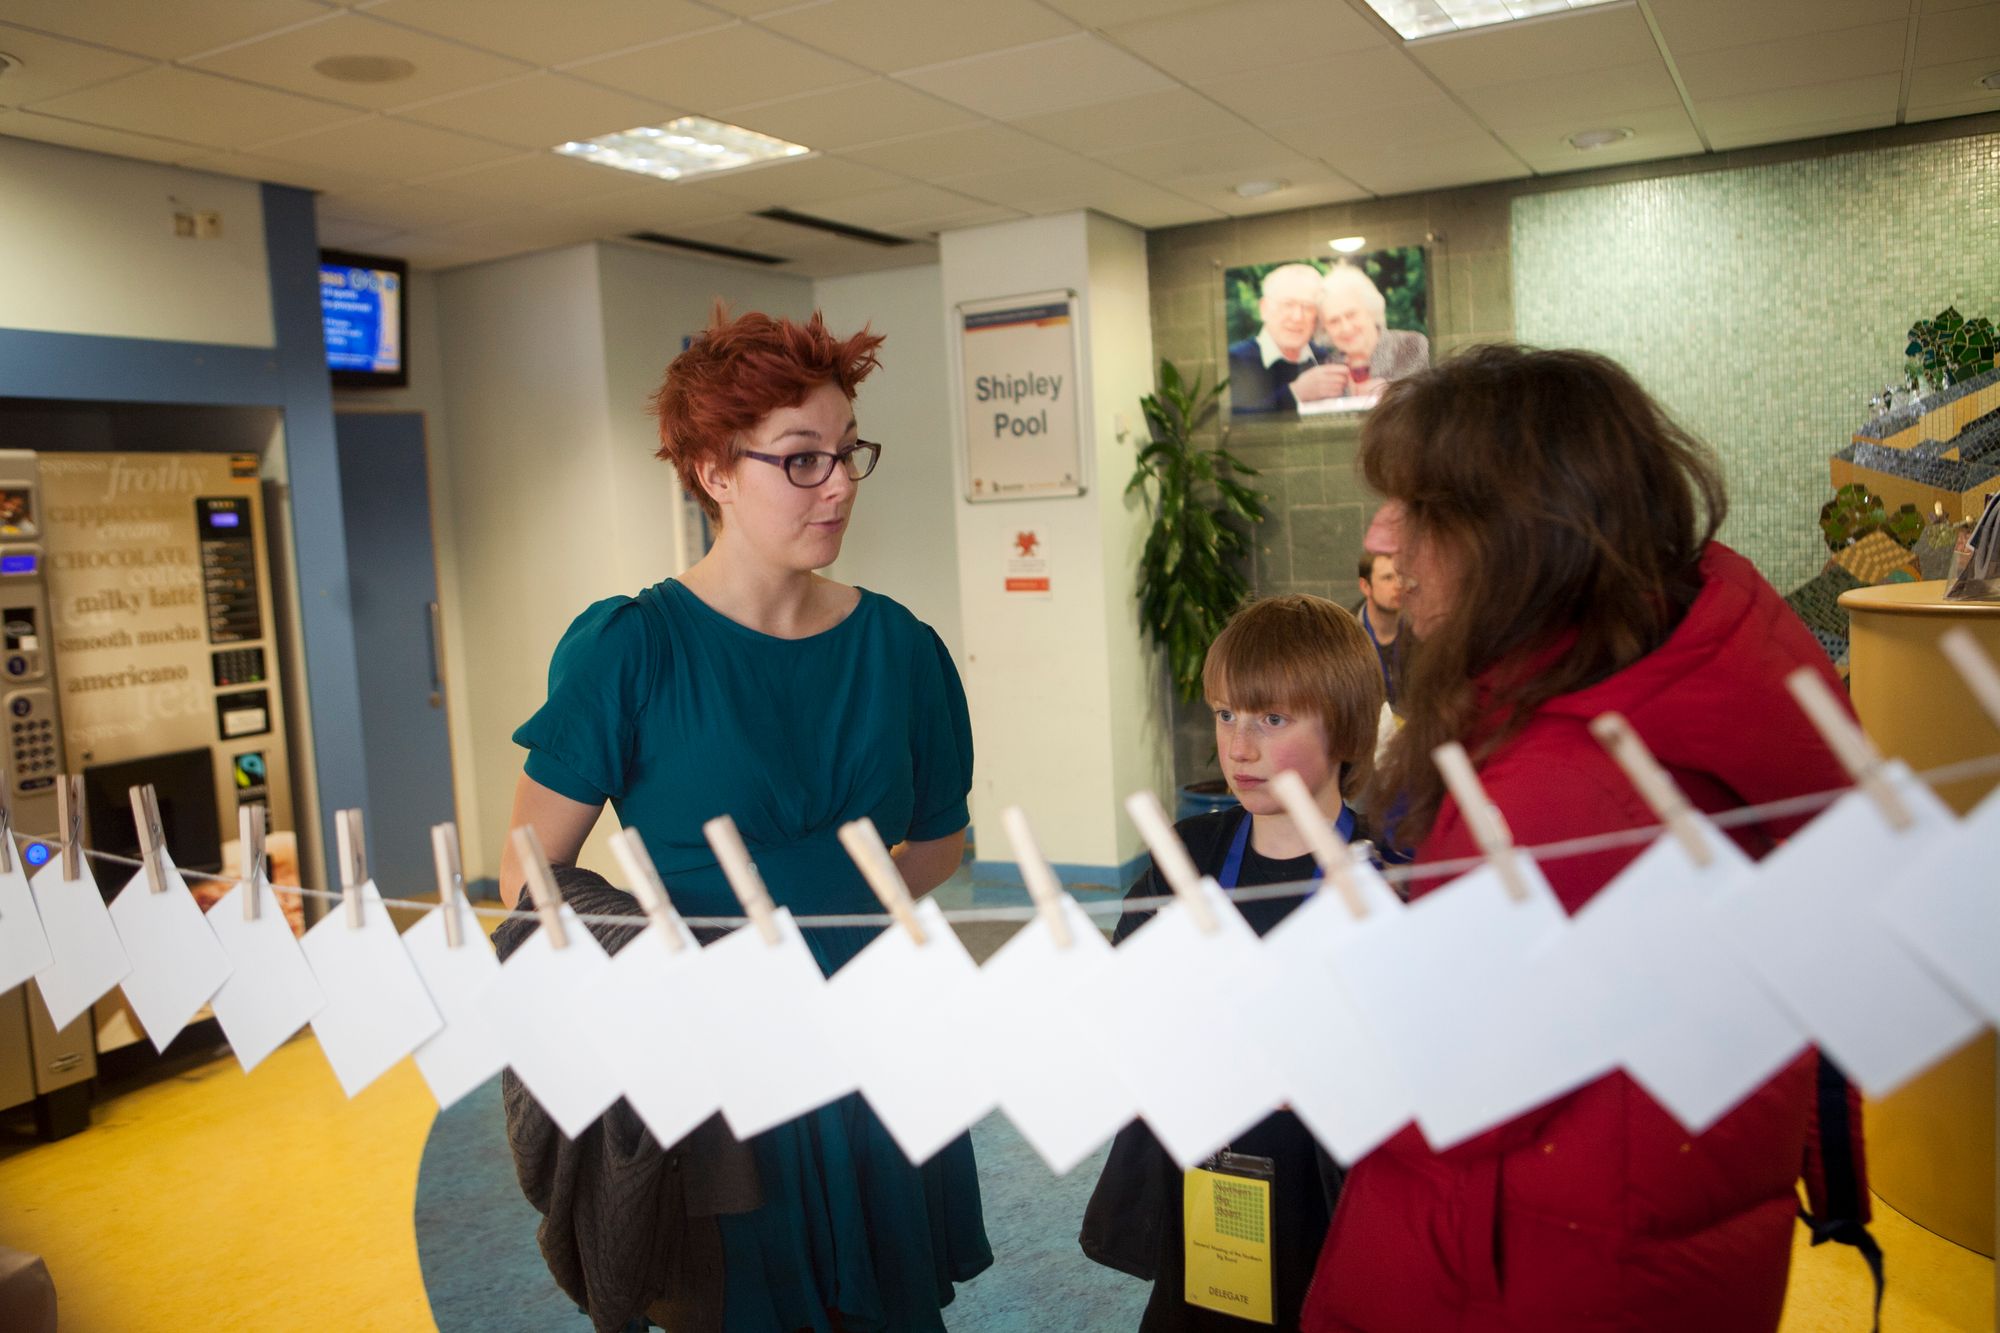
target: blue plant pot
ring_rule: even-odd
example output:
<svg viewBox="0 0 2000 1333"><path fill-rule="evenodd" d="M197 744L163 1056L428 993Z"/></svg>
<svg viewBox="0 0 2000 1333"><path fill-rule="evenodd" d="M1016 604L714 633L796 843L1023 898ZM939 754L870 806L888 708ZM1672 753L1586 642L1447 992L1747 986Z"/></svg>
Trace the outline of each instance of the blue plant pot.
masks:
<svg viewBox="0 0 2000 1333"><path fill-rule="evenodd" d="M1226 783L1218 778L1185 785L1180 788L1175 817L1177 821L1203 814L1229 809L1241 804L1228 789Z"/></svg>

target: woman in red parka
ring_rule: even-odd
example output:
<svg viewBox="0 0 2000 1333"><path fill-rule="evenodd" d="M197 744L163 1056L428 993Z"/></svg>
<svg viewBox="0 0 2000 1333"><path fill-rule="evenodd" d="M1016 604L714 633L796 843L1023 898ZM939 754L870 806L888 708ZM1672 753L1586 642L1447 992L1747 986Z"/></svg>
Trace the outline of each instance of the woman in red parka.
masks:
<svg viewBox="0 0 2000 1333"><path fill-rule="evenodd" d="M1727 506L1717 463L1610 360L1588 353L1487 346L1390 387L1363 430L1360 463L1368 482L1388 500L1365 545L1395 555L1418 644L1403 688L1406 722L1377 779L1377 809L1401 807L1396 844L1417 847L1419 864L1477 854L1468 830L1429 758L1434 746L1462 740L1522 846L1655 823L1640 797L1586 728L1600 712L1621 711L1697 806L1711 812L1843 786L1843 772L1787 694L1783 677L1803 663L1835 677L1815 639L1745 559L1713 539ZM1380 1333L1610 1333L1769 1333L1780 1321L1797 1207L1795 1186L1815 1130L1816 1057L1807 1054L1700 1136L1689 1135L1625 1075L1614 1074L1440 1155L1412 1127L1354 1167L1318 1264L1302 1327ZM1542 863L1563 905L1573 913L1638 853L1626 847ZM1751 855L1761 855L1790 825L1735 830Z"/></svg>

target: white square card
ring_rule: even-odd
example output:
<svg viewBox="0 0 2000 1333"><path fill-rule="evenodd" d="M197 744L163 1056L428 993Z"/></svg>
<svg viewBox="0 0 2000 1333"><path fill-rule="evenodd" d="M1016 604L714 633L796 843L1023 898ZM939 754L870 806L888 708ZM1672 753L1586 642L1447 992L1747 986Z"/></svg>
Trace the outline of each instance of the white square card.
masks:
<svg viewBox="0 0 2000 1333"><path fill-rule="evenodd" d="M132 970L85 856L78 855L78 879L65 881L62 876L62 858L59 852L33 876L29 885L47 940L52 961L35 976L57 1030L67 1027Z"/></svg>
<svg viewBox="0 0 2000 1333"><path fill-rule="evenodd" d="M482 1000L501 969L488 938L473 914L461 902L448 910L457 911L461 942L455 949L447 942L443 905L423 916L402 935L402 942L443 1020L444 1027L417 1047L412 1058L442 1110L499 1073L507 1061Z"/></svg>
<svg viewBox="0 0 2000 1333"><path fill-rule="evenodd" d="M0 874L0 992L8 991L47 968L53 960L45 932L17 849L10 870Z"/></svg>
<svg viewBox="0 0 2000 1333"><path fill-rule="evenodd" d="M232 972L211 1001L215 1015L243 1070L248 1073L315 1016L326 1000L268 880L260 876L255 887L260 910L256 921L244 920L244 899L252 887L241 880L211 908L206 920L231 964Z"/></svg>
<svg viewBox="0 0 2000 1333"><path fill-rule="evenodd" d="M319 1043L346 1095L355 1096L441 1027L443 1021L401 943L389 911L372 879L359 886L363 904L363 926L349 926L346 906L336 900L304 937L303 950L325 997L325 1006L310 1020Z"/></svg>
<svg viewBox="0 0 2000 1333"><path fill-rule="evenodd" d="M620 949L586 993L584 1006L599 1018L584 1025L584 1035L658 1145L670 1148L720 1109L715 1080L708 1066L707 1043L700 1029L708 1020L702 994L701 948L683 923L674 922L682 947L673 950L657 924L650 924Z"/></svg>
<svg viewBox="0 0 2000 1333"><path fill-rule="evenodd" d="M483 997L505 1060L566 1137L574 1139L607 1110L619 1097L617 1082L589 1042L580 1038L582 1029L602 1017L589 1014L584 998L610 961L601 946L566 904L559 908L567 946L553 949L547 929L538 928L506 959Z"/></svg>
<svg viewBox="0 0 2000 1333"><path fill-rule="evenodd" d="M1939 835L1935 846L1898 874L1878 905L1887 923L1917 955L1990 1022L2000 1025L2000 869L2000 793L1998 789L1977 807L1948 835Z"/></svg>
<svg viewBox="0 0 2000 1333"><path fill-rule="evenodd" d="M120 986L156 1049L162 1052L188 1021L214 995L231 973L228 959L166 848L157 855L164 888L153 893L146 870L140 869L111 903L109 911L132 967Z"/></svg>

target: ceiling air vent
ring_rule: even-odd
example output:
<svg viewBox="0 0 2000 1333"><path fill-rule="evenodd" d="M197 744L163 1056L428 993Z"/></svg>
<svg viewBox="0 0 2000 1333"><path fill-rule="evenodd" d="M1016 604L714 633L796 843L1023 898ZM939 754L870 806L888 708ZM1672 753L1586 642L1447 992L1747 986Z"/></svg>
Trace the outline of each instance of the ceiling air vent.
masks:
<svg viewBox="0 0 2000 1333"><path fill-rule="evenodd" d="M757 212L754 216L816 230L849 239L886 247L897 247L913 244L910 239L836 221L779 207L772 207Z"/></svg>
<svg viewBox="0 0 2000 1333"><path fill-rule="evenodd" d="M776 265L790 262L787 258L720 244L673 236L651 231L628 233L627 239L709 255L734 259L765 265Z"/></svg>

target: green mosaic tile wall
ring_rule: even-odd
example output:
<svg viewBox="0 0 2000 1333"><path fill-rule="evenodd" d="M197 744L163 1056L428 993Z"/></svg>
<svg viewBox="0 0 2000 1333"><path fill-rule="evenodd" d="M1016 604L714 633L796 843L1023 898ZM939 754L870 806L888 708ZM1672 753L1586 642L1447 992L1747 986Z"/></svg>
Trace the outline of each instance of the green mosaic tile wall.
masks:
<svg viewBox="0 0 2000 1333"><path fill-rule="evenodd" d="M1526 343L1590 347L1622 361L1686 426L1716 449L1726 467L1732 506L1723 538L1749 555L1782 592L1815 575L1828 557L1815 525L1820 504L1832 494L1827 461L1866 416L1866 400L1900 372L1909 325L1952 303L1965 315L2000 315L2000 135L1987 135L1756 166L1523 195L1512 200L1512 286L1515 336Z"/></svg>

